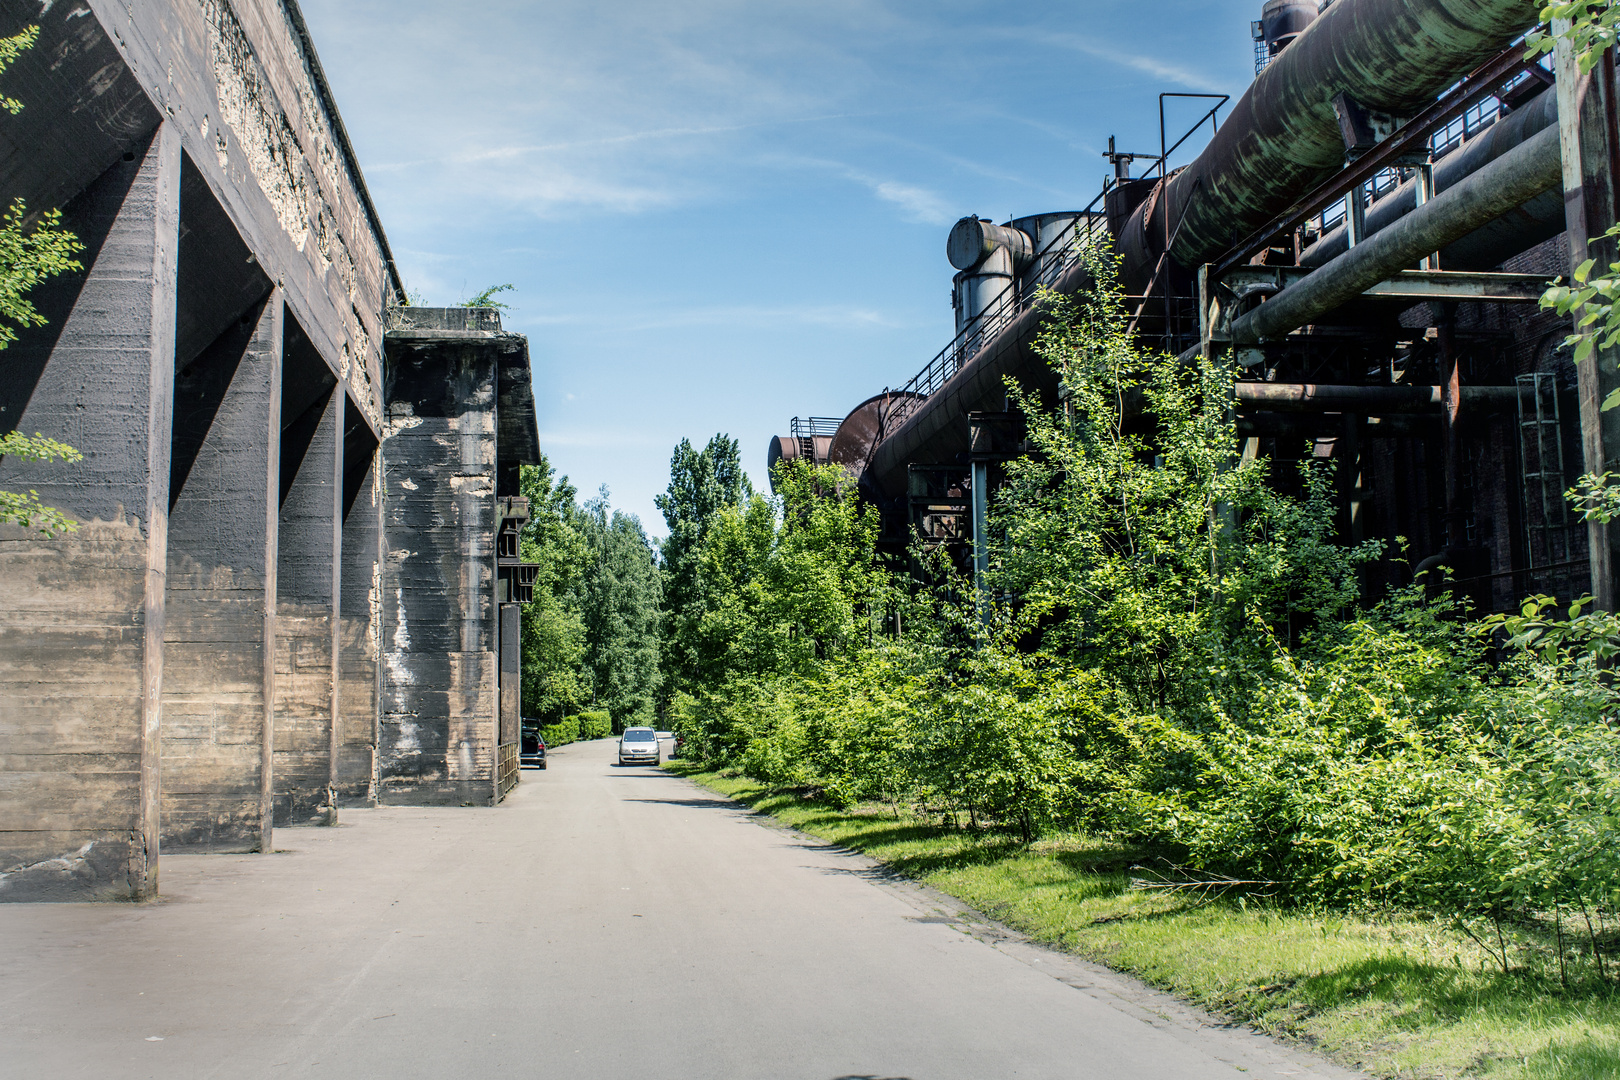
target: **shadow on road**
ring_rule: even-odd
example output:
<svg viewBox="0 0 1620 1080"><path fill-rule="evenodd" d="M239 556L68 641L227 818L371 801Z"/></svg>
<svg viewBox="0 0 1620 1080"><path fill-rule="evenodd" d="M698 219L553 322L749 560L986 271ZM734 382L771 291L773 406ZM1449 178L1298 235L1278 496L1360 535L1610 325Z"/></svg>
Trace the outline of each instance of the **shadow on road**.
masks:
<svg viewBox="0 0 1620 1080"><path fill-rule="evenodd" d="M727 809L748 811L746 807L729 800L713 799L665 799L644 798L624 800L629 802L652 803L711 809Z"/></svg>

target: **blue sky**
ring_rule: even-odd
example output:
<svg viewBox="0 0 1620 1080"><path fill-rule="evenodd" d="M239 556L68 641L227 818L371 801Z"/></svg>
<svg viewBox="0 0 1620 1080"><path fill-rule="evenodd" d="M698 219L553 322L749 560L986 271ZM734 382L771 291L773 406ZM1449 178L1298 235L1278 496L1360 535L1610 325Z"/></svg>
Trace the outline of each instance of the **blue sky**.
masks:
<svg viewBox="0 0 1620 1080"><path fill-rule="evenodd" d="M636 513L654 536L664 531L652 498L667 484L669 452L683 435L700 444L718 430L737 437L754 483L764 485L767 443L795 415L842 415L872 393L905 383L951 336L950 269L943 252L950 223L968 212L997 219L1085 207L1101 187L1108 135L1130 150L1157 149L1160 91L1242 92L1253 75L1248 25L1261 6L1250 2L892 3L875 0L654 0L448 3L401 0L302 0L303 9L407 286L433 304L455 303L494 283L514 283L506 326L529 335L543 450L585 495L606 483L615 506Z"/></svg>

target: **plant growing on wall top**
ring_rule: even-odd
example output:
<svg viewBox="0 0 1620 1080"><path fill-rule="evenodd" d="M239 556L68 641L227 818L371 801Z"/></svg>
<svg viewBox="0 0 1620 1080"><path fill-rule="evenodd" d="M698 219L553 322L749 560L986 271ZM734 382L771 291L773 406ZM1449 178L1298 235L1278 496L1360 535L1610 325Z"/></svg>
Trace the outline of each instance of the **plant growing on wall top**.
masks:
<svg viewBox="0 0 1620 1080"><path fill-rule="evenodd" d="M30 228L27 207L21 198L14 198L0 217L0 351L17 339L16 327L41 327L47 322L26 297L33 287L49 277L83 268L74 256L84 249L75 234L60 228L60 210L45 212ZM58 510L41 504L35 491L23 493L0 491L0 522L12 522L51 535L76 529L76 522ZM71 446L36 434L32 437L13 431L0 436L0 455L31 461L81 461L83 456ZM38 40L39 28L31 25L12 37L0 38L0 73ZM21 101L0 93L0 108L15 116L25 107Z"/></svg>
<svg viewBox="0 0 1620 1080"><path fill-rule="evenodd" d="M501 311L510 310L510 305L493 299L499 293L516 290L512 283L506 283L488 287L473 297L462 302L461 306L469 308L490 308Z"/></svg>

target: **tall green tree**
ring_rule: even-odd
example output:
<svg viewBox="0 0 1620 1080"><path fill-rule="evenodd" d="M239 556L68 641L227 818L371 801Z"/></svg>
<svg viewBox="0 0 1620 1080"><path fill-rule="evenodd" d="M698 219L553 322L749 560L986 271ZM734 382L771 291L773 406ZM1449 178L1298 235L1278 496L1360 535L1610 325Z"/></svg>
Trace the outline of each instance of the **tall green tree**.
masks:
<svg viewBox="0 0 1620 1080"><path fill-rule="evenodd" d="M588 677L592 702L610 712L616 728L653 723L660 684L660 575L653 546L636 516L611 509L606 487L582 507L577 520L587 552L585 567L574 597L586 633L582 673Z"/></svg>
<svg viewBox="0 0 1620 1080"><path fill-rule="evenodd" d="M523 560L540 565L532 602L523 609L523 713L553 724L589 702L589 683L583 668L586 649L585 626L576 602L589 564L589 549L579 527L575 488L564 477L558 478L543 454L539 466L523 466L520 481L522 494L529 500L531 517L521 537Z"/></svg>
<svg viewBox="0 0 1620 1080"><path fill-rule="evenodd" d="M665 694L694 688L699 677L700 653L699 630L711 596L701 576L700 551L717 515L724 509L741 507L754 493L742 467L738 441L722 433L715 434L701 452L694 449L690 441L683 438L672 454L668 490L654 499L666 522L667 535L660 546L664 604L662 668Z"/></svg>

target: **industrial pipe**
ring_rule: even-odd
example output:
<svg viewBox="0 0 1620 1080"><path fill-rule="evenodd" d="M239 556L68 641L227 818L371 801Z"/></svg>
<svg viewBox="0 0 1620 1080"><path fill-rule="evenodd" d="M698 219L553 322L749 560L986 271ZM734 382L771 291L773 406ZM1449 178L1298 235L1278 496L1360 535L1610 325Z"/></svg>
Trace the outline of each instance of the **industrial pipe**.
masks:
<svg viewBox="0 0 1620 1080"><path fill-rule="evenodd" d="M1543 130L1556 127L1558 121L1557 94L1545 91L1500 119L1435 164L1433 174L1435 194L1443 193L1465 178ZM1365 211L1363 241L1415 209L1418 182L1415 177L1370 204ZM1562 196L1544 194L1524 205L1532 212L1521 219L1533 229L1540 224L1543 235L1534 235L1506 254L1524 250L1562 230L1564 223ZM1341 224L1304 249L1299 260L1302 266L1320 267L1347 250L1348 230ZM1443 251L1441 265L1448 269L1486 269L1499 263L1500 259L1485 266L1472 266L1457 260L1473 254L1469 251L1449 257Z"/></svg>
<svg viewBox="0 0 1620 1080"><path fill-rule="evenodd" d="M1022 230L1008 226L998 226L989 221L970 216L959 220L950 231L947 241L947 259L956 270L965 271L975 268L988 256L999 250L1007 251L1013 264L1021 268L1035 253L1034 243L1031 237Z"/></svg>
<svg viewBox="0 0 1620 1080"><path fill-rule="evenodd" d="M1394 118L1414 114L1460 77L1497 53L1535 22L1535 7L1520 0L1337 0L1280 53L1252 84L1198 158L1161 185L1160 197L1148 200L1132 214L1118 240L1128 290L1140 293L1167 245L1175 262L1188 271L1209 261L1256 230L1345 165L1346 147L1333 101L1346 98L1368 112Z"/></svg>
<svg viewBox="0 0 1620 1080"><path fill-rule="evenodd" d="M1443 403L1443 387L1420 385L1346 385L1258 382L1237 382L1234 389L1238 408L1243 411L1288 412L1337 412L1367 415L1405 414L1439 412ZM1517 401L1517 388L1513 386L1463 386L1460 399L1473 410L1488 411L1510 407Z"/></svg>
<svg viewBox="0 0 1620 1080"><path fill-rule="evenodd" d="M1232 322L1231 337L1239 345L1275 340L1358 297L1374 285L1560 183L1561 175L1559 134L1556 128L1542 131L1415 210Z"/></svg>

